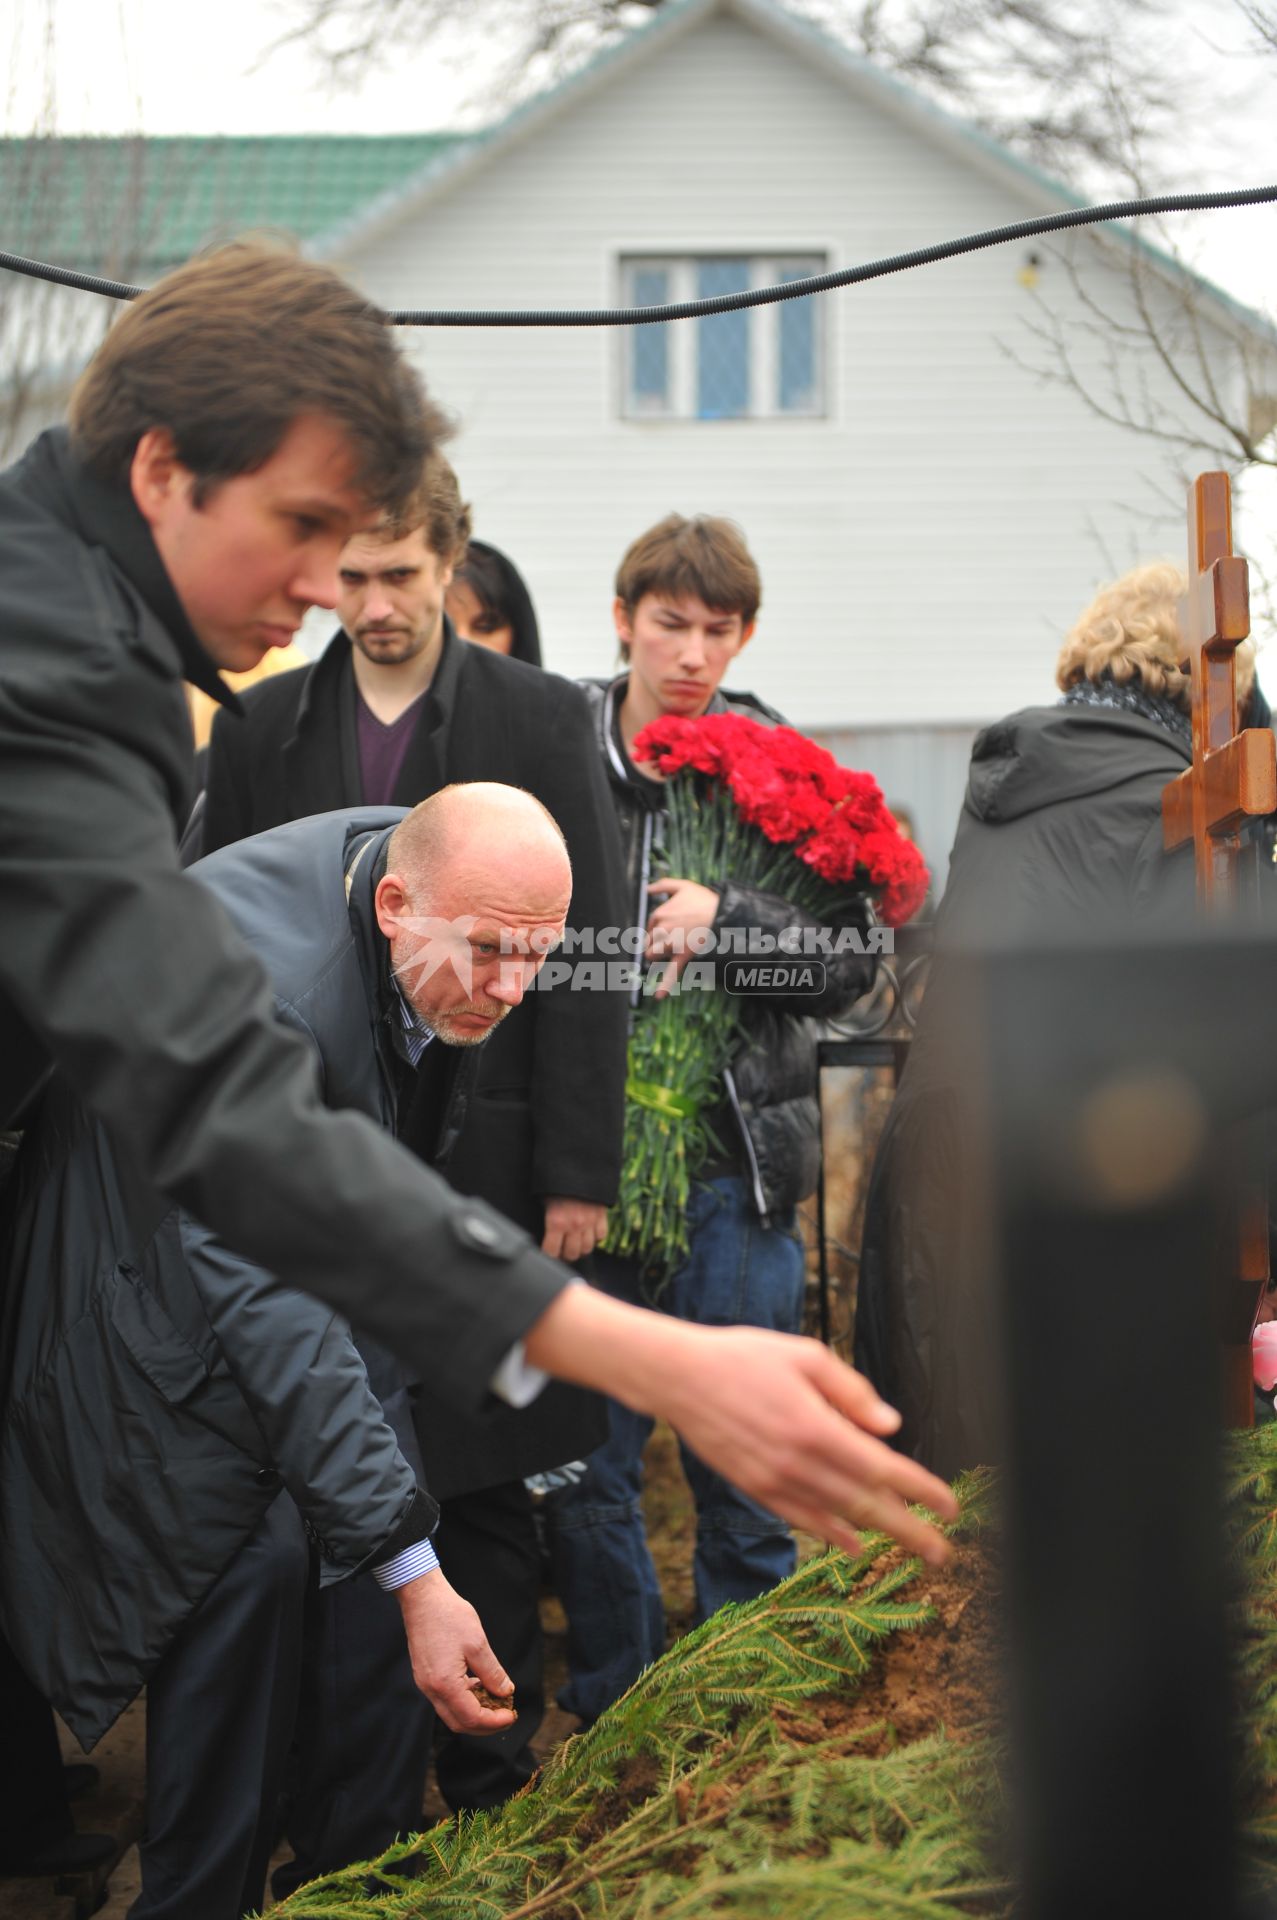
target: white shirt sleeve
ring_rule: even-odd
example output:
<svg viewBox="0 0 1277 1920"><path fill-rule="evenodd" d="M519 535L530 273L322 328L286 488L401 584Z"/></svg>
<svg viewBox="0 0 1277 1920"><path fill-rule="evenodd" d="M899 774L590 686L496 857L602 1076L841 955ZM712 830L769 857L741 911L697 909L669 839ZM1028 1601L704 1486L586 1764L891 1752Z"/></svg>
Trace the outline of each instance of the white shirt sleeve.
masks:
<svg viewBox="0 0 1277 1920"><path fill-rule="evenodd" d="M529 1363L526 1358L524 1340L519 1340L511 1347L490 1378L489 1387L495 1395L515 1408L527 1407L546 1385L550 1377L545 1371ZM572 1276L570 1286L580 1286L588 1284L578 1276Z"/></svg>

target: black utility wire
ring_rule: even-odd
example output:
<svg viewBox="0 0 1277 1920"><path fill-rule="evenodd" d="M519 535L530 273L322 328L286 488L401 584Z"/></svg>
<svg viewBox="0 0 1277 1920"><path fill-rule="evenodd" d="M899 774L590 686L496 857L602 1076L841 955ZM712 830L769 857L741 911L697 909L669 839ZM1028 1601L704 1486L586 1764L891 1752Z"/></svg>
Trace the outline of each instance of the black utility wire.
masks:
<svg viewBox="0 0 1277 1920"><path fill-rule="evenodd" d="M724 313L825 292L1017 240L1093 224L1166 213L1203 211L1277 202L1277 185L1215 193L1166 195L1066 210L835 272L787 282L781 285L681 303L639 307L572 310L447 311L395 310L385 315L390 324L429 327L581 327L654 324ZM145 289L0 251L0 268L120 300L133 300Z"/></svg>

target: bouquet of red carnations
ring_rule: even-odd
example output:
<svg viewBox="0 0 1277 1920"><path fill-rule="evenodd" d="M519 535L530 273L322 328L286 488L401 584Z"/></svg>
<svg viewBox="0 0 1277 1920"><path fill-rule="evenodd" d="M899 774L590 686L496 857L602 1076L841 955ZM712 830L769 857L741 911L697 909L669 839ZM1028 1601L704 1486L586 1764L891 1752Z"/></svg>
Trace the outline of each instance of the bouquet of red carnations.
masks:
<svg viewBox="0 0 1277 1920"><path fill-rule="evenodd" d="M880 922L899 925L922 905L930 879L918 848L900 832L873 777L840 767L828 752L789 727L771 727L732 712L693 719L668 716L645 727L634 740L634 757L652 762L667 780L667 831L660 861L664 873L721 891L728 877L738 887L779 895L817 922L836 925L858 901L871 900ZM716 1144L705 1121L706 1110L721 1098L721 1076L732 1056L742 1001L722 990L701 991L703 969L691 965L668 997L643 997L629 1045L625 1147L620 1192L604 1247L670 1273L688 1251L686 1216L692 1181Z"/></svg>

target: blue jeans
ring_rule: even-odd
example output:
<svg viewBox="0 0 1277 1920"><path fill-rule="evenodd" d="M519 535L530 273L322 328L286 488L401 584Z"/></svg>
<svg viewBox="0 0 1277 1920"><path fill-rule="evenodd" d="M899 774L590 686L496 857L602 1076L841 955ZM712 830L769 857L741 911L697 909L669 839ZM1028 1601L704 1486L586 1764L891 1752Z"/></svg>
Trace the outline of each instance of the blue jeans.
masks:
<svg viewBox="0 0 1277 1920"><path fill-rule="evenodd" d="M556 1583L567 1614L569 1678L560 1705L590 1724L664 1651L664 1613L657 1576L648 1550L640 1501L643 1450L654 1422L610 1400L610 1438L590 1456L584 1479L551 1495ZM801 1326L805 1282L803 1253L791 1211L763 1230L753 1209L744 1179L726 1176L697 1185L690 1206L690 1255L654 1303L677 1318L705 1325L746 1325L795 1333ZM793 1572L796 1555L791 1533L780 1519L740 1493L681 1445L681 1462L697 1508L697 1534L693 1569L698 1624L726 1602L754 1598ZM648 1305L634 1264L600 1255L595 1258L595 1284L622 1300Z"/></svg>

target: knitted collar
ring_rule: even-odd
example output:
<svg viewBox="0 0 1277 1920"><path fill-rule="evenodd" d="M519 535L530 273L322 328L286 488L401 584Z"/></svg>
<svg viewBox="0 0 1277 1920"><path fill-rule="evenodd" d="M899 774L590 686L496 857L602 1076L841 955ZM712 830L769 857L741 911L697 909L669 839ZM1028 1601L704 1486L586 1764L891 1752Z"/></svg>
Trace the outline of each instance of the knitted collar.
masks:
<svg viewBox="0 0 1277 1920"><path fill-rule="evenodd" d="M1059 705L1095 707L1128 711L1156 724L1191 746L1191 718L1178 703L1166 696L1152 693L1136 682L1117 682L1106 671L1098 681L1081 680L1070 687L1061 698Z"/></svg>

